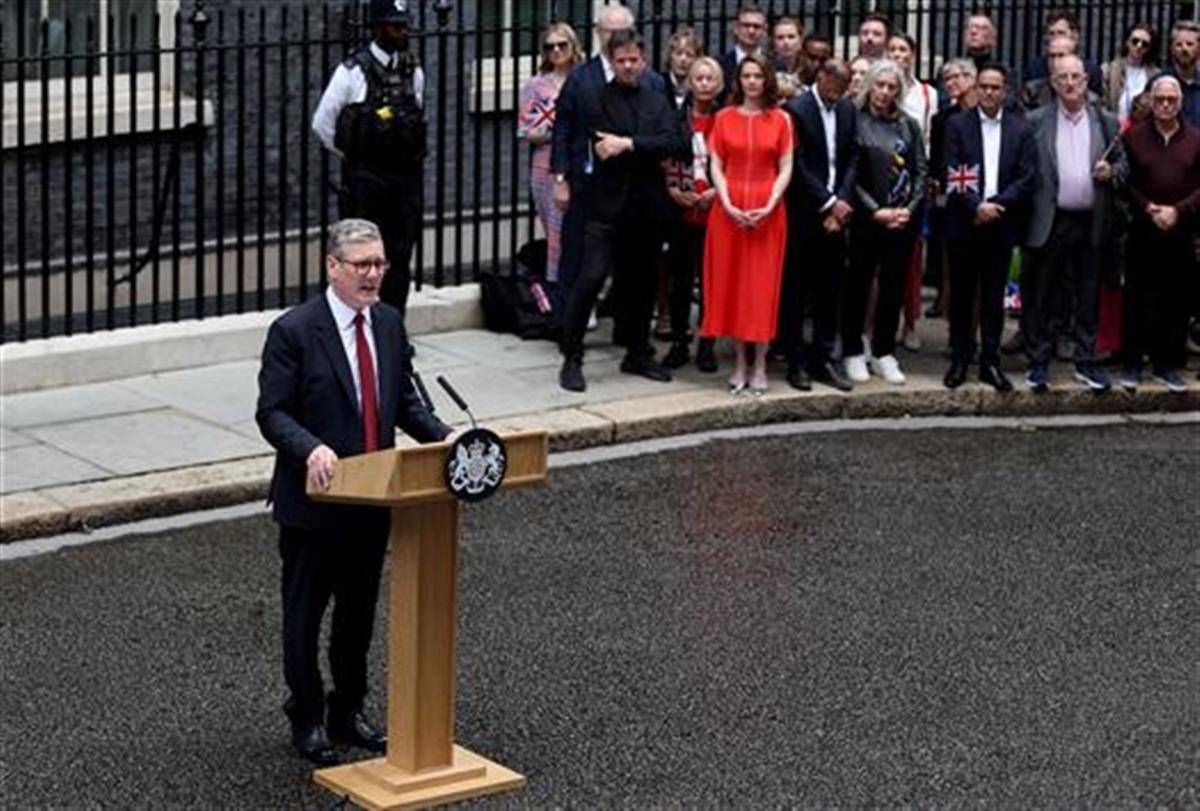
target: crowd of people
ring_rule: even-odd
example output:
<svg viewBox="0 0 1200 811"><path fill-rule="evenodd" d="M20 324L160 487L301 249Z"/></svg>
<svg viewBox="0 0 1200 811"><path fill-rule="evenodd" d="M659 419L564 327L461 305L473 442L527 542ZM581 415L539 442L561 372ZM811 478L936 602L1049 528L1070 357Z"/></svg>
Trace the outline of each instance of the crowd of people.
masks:
<svg viewBox="0 0 1200 811"><path fill-rule="evenodd" d="M1121 361L1120 386L1136 391L1147 369L1171 391L1184 392L1189 325L1200 311L1200 24L1183 20L1172 25L1161 62L1157 29L1144 21L1130 25L1115 57L1101 66L1081 56L1079 18L1059 8L1046 15L1042 52L1019 72L997 58L997 25L984 11L970 15L963 26L962 55L942 62L936 85L916 77L921 44L878 12L863 18L856 57L848 62L833 57L832 43L789 16L772 20L759 5L746 1L732 20L732 48L713 58L694 29L683 27L668 39L661 71L650 68L632 11L617 4L600 9L595 26L600 52L586 60L572 27L556 22L543 32L541 70L522 92L518 134L533 146L532 192L548 241L565 390L584 391L584 339L607 281L616 343L626 349L621 371L664 382L692 359L701 371L717 372L716 338L734 342L728 386L734 394L766 392L770 357L785 361L789 385L807 391L815 381L847 391L875 376L898 386L906 381L898 347L918 352L923 278L931 278L939 293L924 317L948 317L950 342L946 387L962 386L975 363L981 381L1003 392L1014 388L1002 367L1002 354L1024 352L1028 387L1045 391L1055 355L1071 363L1078 383L1099 393L1112 387L1105 360ZM1002 342L1010 274L1019 266L1020 329ZM659 335L671 343L660 359L651 341L656 306Z"/></svg>

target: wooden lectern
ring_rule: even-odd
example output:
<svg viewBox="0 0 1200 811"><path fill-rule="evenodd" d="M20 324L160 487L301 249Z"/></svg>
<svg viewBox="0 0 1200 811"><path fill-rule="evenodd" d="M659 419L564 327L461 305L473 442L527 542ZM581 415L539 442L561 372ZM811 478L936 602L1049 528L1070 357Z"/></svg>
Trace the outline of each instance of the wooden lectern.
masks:
<svg viewBox="0 0 1200 811"><path fill-rule="evenodd" d="M518 788L526 782L521 775L454 744L456 585L459 501L445 487L445 463L449 445L440 443L400 449L390 449L340 460L328 490L308 493L314 500L390 506L392 513L390 545L390 618L386 757L317 770L313 777L318 784L370 810L435 805ZM540 485L546 481L548 442L546 431L504 434L508 460L504 488Z"/></svg>

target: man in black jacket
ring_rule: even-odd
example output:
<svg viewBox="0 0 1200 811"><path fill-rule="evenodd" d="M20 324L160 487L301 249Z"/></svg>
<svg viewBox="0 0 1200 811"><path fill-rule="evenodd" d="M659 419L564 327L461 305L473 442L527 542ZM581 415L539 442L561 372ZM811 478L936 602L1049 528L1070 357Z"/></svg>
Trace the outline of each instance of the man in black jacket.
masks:
<svg viewBox="0 0 1200 811"><path fill-rule="evenodd" d="M284 708L291 722L293 745L302 756L321 765L336 762L329 738L382 753L385 738L362 712L367 687L366 666L382 564L388 538L389 513L386 509L318 503L307 496L305 487L327 488L339 457L394 447L396 426L423 443L444 439L451 431L429 411L414 389L401 314L378 298L387 267L380 230L367 220L347 219L331 226L326 262L330 282L325 292L287 312L271 325L263 352L256 420L265 439L277 450L270 490L274 518L280 526L282 570L284 676L291 694ZM335 601L329 655L334 690L326 702L318 662L318 640L322 617L331 597Z"/></svg>
<svg viewBox="0 0 1200 811"><path fill-rule="evenodd" d="M1005 109L1008 75L1006 67L992 62L979 72L976 85L979 100L978 109L965 111L947 121L945 183L947 194L947 234L950 250L950 328L952 363L943 380L948 389L964 384L974 353L973 314L977 289L979 293L979 315L981 342L979 379L1000 391L1010 391L1013 386L1000 368L999 350L1004 316L1003 298L1013 249L1024 234L1029 202L1036 179L1036 157L1034 140L1021 117Z"/></svg>
<svg viewBox="0 0 1200 811"><path fill-rule="evenodd" d="M787 194L789 234L779 312L778 343L788 360L787 380L795 389L811 390L810 376L846 392L853 387L839 365L831 362L838 332L840 286L845 266L846 229L853 211L851 204L855 186L857 151L854 104L844 96L850 77L849 69L842 60L828 59L820 67L812 91L793 98L785 107L792 117L797 140L793 177ZM807 358L802 350L802 329L806 302L811 297L813 317L813 342Z"/></svg>
<svg viewBox="0 0 1200 811"><path fill-rule="evenodd" d="M663 221L667 208L662 159L685 149L681 124L662 91L641 78L644 68L643 45L636 31L615 31L607 46L615 78L582 101L593 160L580 188L585 225L583 267L567 301L561 347L564 355L559 384L569 391L582 391L587 387L582 373L583 339L589 314L609 272L620 274L617 326L625 340L627 353L620 370L659 381L670 381L670 374L653 360L648 335L656 285L655 260L660 251Z"/></svg>

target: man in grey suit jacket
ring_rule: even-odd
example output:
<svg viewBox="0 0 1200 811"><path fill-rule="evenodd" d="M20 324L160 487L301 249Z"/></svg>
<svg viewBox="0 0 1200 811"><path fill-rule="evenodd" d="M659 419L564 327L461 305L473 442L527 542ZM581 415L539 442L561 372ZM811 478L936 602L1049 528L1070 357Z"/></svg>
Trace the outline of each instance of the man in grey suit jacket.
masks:
<svg viewBox="0 0 1200 811"><path fill-rule="evenodd" d="M1026 381L1034 391L1044 391L1049 384L1049 365L1056 331L1054 321L1064 296L1074 291L1075 378L1088 389L1099 392L1111 387L1107 373L1095 363L1095 341L1098 316L1098 282L1104 260L1111 256L1118 217L1116 194L1128 171L1115 117L1087 104L1087 74L1080 58L1071 55L1059 61L1052 78L1058 102L1036 110L1027 117L1036 144L1038 180L1033 192L1022 277L1022 329L1030 365Z"/></svg>

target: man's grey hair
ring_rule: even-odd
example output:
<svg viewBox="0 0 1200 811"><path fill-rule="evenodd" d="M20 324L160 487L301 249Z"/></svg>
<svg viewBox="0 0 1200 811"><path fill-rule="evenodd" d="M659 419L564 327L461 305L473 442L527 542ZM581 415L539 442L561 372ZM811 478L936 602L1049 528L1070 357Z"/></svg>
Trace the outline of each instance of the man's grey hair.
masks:
<svg viewBox="0 0 1200 811"><path fill-rule="evenodd" d="M355 218L348 218L337 221L330 226L327 239L326 254L332 256L341 258L343 247L349 243L382 242L381 232L376 224L368 220Z"/></svg>
<svg viewBox="0 0 1200 811"><path fill-rule="evenodd" d="M1183 92L1183 88L1181 80L1175 76L1170 74L1159 74L1149 85L1147 90L1152 93L1158 85L1163 83L1174 84L1182 96Z"/></svg>
<svg viewBox="0 0 1200 811"><path fill-rule="evenodd" d="M1178 34L1186 31L1195 34L1200 35L1200 22L1193 20L1179 20L1173 24L1171 31L1171 36L1172 40Z"/></svg>
<svg viewBox="0 0 1200 811"><path fill-rule="evenodd" d="M632 10L621 4L610 4L602 7L597 13L595 19L597 25L607 22L612 26L633 27L636 23L636 18Z"/></svg>
<svg viewBox="0 0 1200 811"><path fill-rule="evenodd" d="M948 73L953 70L973 77L977 76L978 71L974 61L966 58L958 58L950 60L943 64L940 73L940 77L944 81Z"/></svg>
<svg viewBox="0 0 1200 811"><path fill-rule="evenodd" d="M867 108L870 93L876 82L882 75L889 74L894 76L898 84L898 91L895 103L898 109L908 89L909 82L904 70L893 60L882 58L872 62L870 67L864 77L862 87L856 99L857 105L861 110Z"/></svg>

